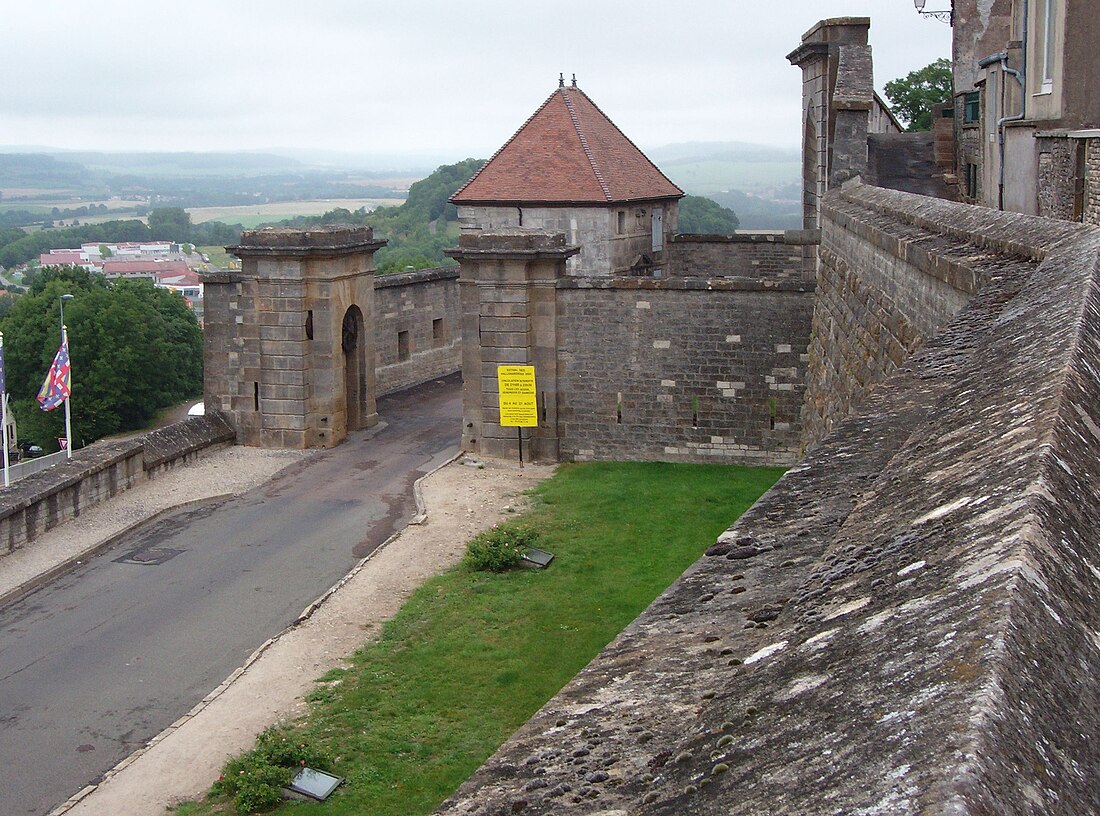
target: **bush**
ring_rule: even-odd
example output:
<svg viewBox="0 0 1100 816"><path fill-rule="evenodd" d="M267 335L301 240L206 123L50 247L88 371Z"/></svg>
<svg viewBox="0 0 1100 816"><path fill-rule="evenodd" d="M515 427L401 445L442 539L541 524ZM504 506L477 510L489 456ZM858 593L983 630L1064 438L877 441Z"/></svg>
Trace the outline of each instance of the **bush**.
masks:
<svg viewBox="0 0 1100 816"><path fill-rule="evenodd" d="M289 784L293 776L301 767L308 766L325 771L330 766L327 757L308 743L287 730L272 727L266 730L258 737L256 748L230 759L223 768L222 774L213 787L212 793L231 797L237 814L249 814L273 808L283 800L279 789Z"/></svg>
<svg viewBox="0 0 1100 816"><path fill-rule="evenodd" d="M527 548L534 545L538 538L538 533L532 528L517 524L510 524L501 526L496 525L471 539L467 546L467 551L464 561L472 569L482 571L503 572L518 565Z"/></svg>

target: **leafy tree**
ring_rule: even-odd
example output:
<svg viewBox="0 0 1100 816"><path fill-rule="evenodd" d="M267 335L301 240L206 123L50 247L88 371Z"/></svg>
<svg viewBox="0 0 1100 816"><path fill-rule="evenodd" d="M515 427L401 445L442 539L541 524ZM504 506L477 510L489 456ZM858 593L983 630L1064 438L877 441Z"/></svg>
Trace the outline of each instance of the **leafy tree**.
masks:
<svg viewBox="0 0 1100 816"><path fill-rule="evenodd" d="M113 253L111 251L109 247L105 243L101 243L98 248L101 257L105 259L111 257Z"/></svg>
<svg viewBox="0 0 1100 816"><path fill-rule="evenodd" d="M153 240L185 241L190 238L192 225L190 215L184 209L177 207L154 208L148 215L148 226Z"/></svg>
<svg viewBox="0 0 1100 816"><path fill-rule="evenodd" d="M931 115L933 105L951 101L952 89L951 63L945 58L940 58L923 68L909 73L906 77L893 80L885 84L885 93L891 104L891 111L900 119L908 123L907 131L926 131L931 129L932 123Z"/></svg>
<svg viewBox="0 0 1100 816"><path fill-rule="evenodd" d="M48 449L56 448L55 439L63 435L63 411L41 412L35 398L60 342L58 303L61 294L74 294L65 309L73 371L72 413L75 442L88 443L110 434L142 428L158 410L200 393L202 377L202 338L197 322L181 296L152 286L148 281L109 281L80 267L45 267L35 278L27 295L23 295L0 322L4 335L7 384L23 437Z"/></svg>
<svg viewBox="0 0 1100 816"><path fill-rule="evenodd" d="M706 197L689 195L680 200L678 230L682 233L718 235L727 235L732 233L738 228L739 220L735 212Z"/></svg>

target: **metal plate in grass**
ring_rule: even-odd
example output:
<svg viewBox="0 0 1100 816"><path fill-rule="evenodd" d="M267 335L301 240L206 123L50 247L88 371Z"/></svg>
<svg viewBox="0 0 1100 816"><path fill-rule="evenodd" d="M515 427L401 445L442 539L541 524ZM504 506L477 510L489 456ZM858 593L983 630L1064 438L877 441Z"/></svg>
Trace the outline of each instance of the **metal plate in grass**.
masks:
<svg viewBox="0 0 1100 816"><path fill-rule="evenodd" d="M552 553L535 547L527 547L525 553L522 557L522 565L529 568L546 568L556 556Z"/></svg>
<svg viewBox="0 0 1100 816"><path fill-rule="evenodd" d="M289 791L320 801L324 801L344 779L309 768L303 768L292 780L289 786Z"/></svg>

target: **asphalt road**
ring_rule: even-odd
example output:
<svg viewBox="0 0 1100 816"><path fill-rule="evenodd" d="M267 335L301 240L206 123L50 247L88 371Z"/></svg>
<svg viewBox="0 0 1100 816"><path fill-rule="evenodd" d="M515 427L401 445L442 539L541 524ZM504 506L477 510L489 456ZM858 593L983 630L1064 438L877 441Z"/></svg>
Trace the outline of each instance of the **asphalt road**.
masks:
<svg viewBox="0 0 1100 816"><path fill-rule="evenodd" d="M156 521L124 538L117 545L21 601L0 611L0 815L43 814L100 776L193 707L268 638L281 631L361 558L406 524L416 510L411 483L458 451L461 417L459 381L457 375L379 400L379 411L387 426L379 431L354 434L345 444L286 470L268 484L237 499L192 509Z"/></svg>

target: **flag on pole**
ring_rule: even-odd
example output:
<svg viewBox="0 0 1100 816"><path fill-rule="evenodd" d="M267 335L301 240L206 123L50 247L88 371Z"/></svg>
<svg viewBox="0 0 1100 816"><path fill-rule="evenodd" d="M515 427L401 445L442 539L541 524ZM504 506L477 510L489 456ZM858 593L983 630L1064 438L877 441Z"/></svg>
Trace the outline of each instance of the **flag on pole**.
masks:
<svg viewBox="0 0 1100 816"><path fill-rule="evenodd" d="M71 386L71 370L66 337L55 356L46 378L37 396L41 409L45 411L53 410L62 404L70 396Z"/></svg>

